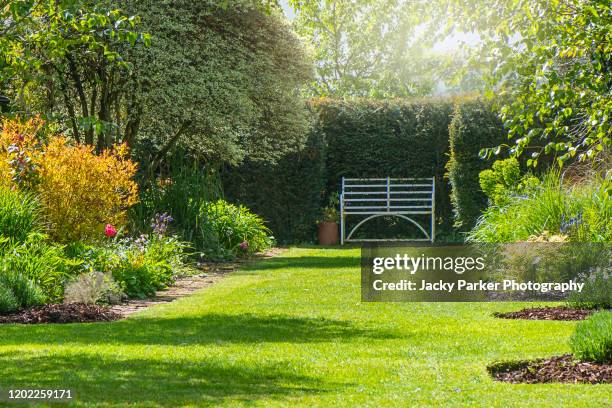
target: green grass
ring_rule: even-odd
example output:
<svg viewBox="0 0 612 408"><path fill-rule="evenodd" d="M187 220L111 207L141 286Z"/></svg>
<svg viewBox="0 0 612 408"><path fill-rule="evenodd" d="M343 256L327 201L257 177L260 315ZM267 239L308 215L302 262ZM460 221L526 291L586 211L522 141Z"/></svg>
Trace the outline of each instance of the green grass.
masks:
<svg viewBox="0 0 612 408"><path fill-rule="evenodd" d="M576 385L572 384L516 385L494 382L487 373L486 365L497 360L535 358L570 352L568 340L576 324L572 322L503 320L491 317L492 311L507 311L524 306L520 304L460 303L360 303L359 249L317 249L299 248L270 260L253 264L193 296L152 308L127 320L111 323L72 325L0 326L0 388L72 388L80 406L207 406L391 406L571 406L576 407L611 406L611 385Z"/></svg>

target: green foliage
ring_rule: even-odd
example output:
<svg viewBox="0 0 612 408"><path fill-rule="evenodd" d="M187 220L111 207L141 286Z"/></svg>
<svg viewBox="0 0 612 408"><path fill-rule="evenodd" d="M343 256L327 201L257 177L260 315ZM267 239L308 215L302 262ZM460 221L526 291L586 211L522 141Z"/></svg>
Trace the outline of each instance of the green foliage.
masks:
<svg viewBox="0 0 612 408"><path fill-rule="evenodd" d="M609 265L606 265L608 269L604 267L594 268L583 274L579 275L579 280L585 284L582 291L578 292L572 292L570 296L569 303L571 306L579 308L600 309L612 308L612 275L609 270ZM598 255L603 255L603 259L608 259L610 251Z"/></svg>
<svg viewBox="0 0 612 408"><path fill-rule="evenodd" d="M0 237L8 238L17 242L23 242L31 232L39 231L41 227L40 214L40 209L38 201L30 194L0 186Z"/></svg>
<svg viewBox="0 0 612 408"><path fill-rule="evenodd" d="M456 103L449 128L450 157L446 167L448 172L447 176L451 185L451 199L454 215L455 225L464 231L470 230L474 225L480 213L487 205L487 197L481 190L479 184L479 174L489 166L490 162L483 160L479 157L479 151L484 147L496 146L504 140L505 134L501 123L491 105L478 100Z"/></svg>
<svg viewBox="0 0 612 408"><path fill-rule="evenodd" d="M414 41L415 27L420 23L418 9L426 8L428 4L422 3L418 4L395 0L374 0L340 1L290 0L296 14L294 23L298 32L315 46L314 57L316 62L317 80L311 86L312 94L319 96L401 97L428 94L435 87L431 69L431 58L423 52L423 42Z"/></svg>
<svg viewBox="0 0 612 408"><path fill-rule="evenodd" d="M573 186L562 186L559 173L553 171L544 176L541 184L525 196L513 196L502 206L492 205L485 210L472 231L468 234L468 239L475 242L507 242L526 241L529 237L541 235L546 232L568 234L572 242L612 242L612 200L610 196L610 180L596 179Z"/></svg>
<svg viewBox="0 0 612 408"><path fill-rule="evenodd" d="M340 214L339 213L339 196L338 191L330 194L328 205L323 208L321 218L318 220L321 222L338 222Z"/></svg>
<svg viewBox="0 0 612 408"><path fill-rule="evenodd" d="M19 272L10 271L0 271L0 313L9 313L24 308L43 304L46 298L42 290L28 278Z"/></svg>
<svg viewBox="0 0 612 408"><path fill-rule="evenodd" d="M479 175L480 185L482 190L489 198L494 205L501 205L508 200L511 195L522 194L534 188L539 184L539 180L530 174L521 175L520 165L516 157L503 160L499 160L494 162L491 169L484 170Z"/></svg>
<svg viewBox="0 0 612 408"><path fill-rule="evenodd" d="M0 91L5 92L16 102L15 110L40 113L60 122L71 131L74 138L99 147L109 146L120 139L117 127L126 114L124 101L129 99L129 91L125 86L125 81L130 75L130 64L125 58L124 48L151 41L149 35L138 31L139 17L124 14L108 1L71 0L13 1L0 0L0 21L7 22L0 30L0 55L4 56L0 61ZM120 117L113 119L113 113Z"/></svg>
<svg viewBox="0 0 612 408"><path fill-rule="evenodd" d="M56 302L62 300L64 282L70 275L75 265L65 255L62 247L49 243L44 235L36 233L31 233L24 242L15 245L5 250L0 261L0 275L18 275L27 280L34 286L39 287L45 302Z"/></svg>
<svg viewBox="0 0 612 408"><path fill-rule="evenodd" d="M601 153L607 155L612 144L610 127L612 112L610 70L612 47L610 40L610 26L612 22L610 2L597 0L574 0L550 2L545 0L491 1L484 8L482 1L451 0L442 2L448 6L449 15L442 13L450 30L477 32L481 41L475 45L475 64L486 72L490 94L505 95L501 110L502 118L512 140L511 155L529 154L529 164L535 167L544 155L555 157L560 164L572 158L593 159Z"/></svg>
<svg viewBox="0 0 612 408"><path fill-rule="evenodd" d="M126 238L110 242L102 247L76 246L72 248L72 256L83 261L83 267L88 271L96 271L110 273L128 297L144 298L152 296L159 290L164 288L173 282L175 276L184 265L186 244L173 237L168 237L152 234L150 235L143 235L136 239Z"/></svg>
<svg viewBox="0 0 612 408"><path fill-rule="evenodd" d="M450 234L452 226L451 191L444 177L449 150L449 124L454 101L437 99L423 100L342 100L319 99L311 101L311 108L316 119L316 124L305 149L284 158L276 165L264 165L248 162L239 167L229 169L223 175L225 191L229 198L246 205L266 219L279 242L313 241L316 221L320 216L322 207L331 194L339 191L342 177L436 177L436 207L438 231L442 234ZM501 125L489 107L478 102L459 102L475 119L473 125L469 123L455 139L451 182L454 194L466 197L475 191L481 201L472 214L475 220L480 210L486 206L486 197L478 189L478 175L486 166L478 156L479 146L491 146L503 139ZM365 226L364 232L383 234L406 233L406 224L390 225L387 220Z"/></svg>
<svg viewBox="0 0 612 408"><path fill-rule="evenodd" d="M215 258L224 258L226 254L220 244L206 226L200 220L200 209L204 203L217 200L222 197L222 188L219 173L215 168L207 166L200 161L180 154L176 153L171 156L170 166L164 166L163 171L153 183L146 182L142 189L139 203L132 208L130 214L130 230L135 231L150 231L149 221L153 219L156 214L168 213L174 218L170 226L171 231L179 236L181 240L190 243L195 251L205 253Z"/></svg>
<svg viewBox="0 0 612 408"><path fill-rule="evenodd" d="M322 194L325 184L325 172L326 148L325 137L319 132L312 132L305 146L297 152L288 154L275 164L264 163L247 160L240 167L227 167L223 173L224 191L228 200L244 205L264 218L278 241L282 243L309 242L314 240L316 231L316 220L320 215L320 210L323 199Z"/></svg>
<svg viewBox="0 0 612 408"><path fill-rule="evenodd" d="M608 311L602 311L594 314L584 321L578 323L575 331L570 340L570 344L573 354L579 359L583 361L592 361L602 363L612 363L612 312Z"/></svg>
<svg viewBox="0 0 612 408"><path fill-rule="evenodd" d="M135 73L132 83L134 108L130 115L138 125L132 127L131 139L141 144L152 144L154 154L151 161L153 165L164 160L166 154L174 147L179 147L199 157L215 160L237 163L247 156L260 160L274 160L303 143L308 123L306 106L298 91L310 80L312 68L303 45L279 11L268 7L262 10L261 2L246 0L228 0L221 4L217 2L182 0L174 1L143 0L116 1L131 12L142 17L143 27L153 35L150 48L132 48L127 58L135 64Z"/></svg>
<svg viewBox="0 0 612 408"><path fill-rule="evenodd" d="M210 229L214 235L224 248L238 256L242 255L253 254L269 248L273 245L274 239L270 235L270 230L265 226L262 218L257 215L252 213L248 208L231 204L223 200L217 200L219 201L203 204L200 211L200 221L205 227Z"/></svg>

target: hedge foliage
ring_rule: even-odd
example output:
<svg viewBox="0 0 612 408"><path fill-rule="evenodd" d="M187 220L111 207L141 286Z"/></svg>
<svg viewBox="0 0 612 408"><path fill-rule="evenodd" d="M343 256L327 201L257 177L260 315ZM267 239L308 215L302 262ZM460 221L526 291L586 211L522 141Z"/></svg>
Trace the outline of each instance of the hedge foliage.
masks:
<svg viewBox="0 0 612 408"><path fill-rule="evenodd" d="M480 213L487 206L487 198L480 188L479 179L479 173L492 165L490 161L479 159L479 152L482 148L498 146L506 139L502 124L491 105L478 100L473 100L456 104L452 116L449 128L450 159L447 164L448 178L452 187L451 192L451 199L456 227L463 231L468 231L473 227Z"/></svg>
<svg viewBox="0 0 612 408"><path fill-rule="evenodd" d="M480 147L492 146L503 138L501 127L490 107L479 102L467 102L459 108L454 108L456 101L449 99L395 100L344 100L318 99L310 102L310 108L316 121L307 144L300 152L288 155L275 165L247 162L238 167L227 168L224 177L224 187L227 198L247 206L266 220L280 243L312 241L322 205L327 203L329 194L339 191L342 177L436 177L436 220L438 234L452 233L453 229L453 212L450 195L461 197L454 203L468 206L465 210L454 210L465 219L469 215L475 219L481 209L486 208L486 200L478 184L478 172L487 167L478 156ZM388 232L388 225L372 223L368 233L379 233L382 227ZM453 132L454 140L449 141L449 127L452 121L455 128ZM451 194L451 186L459 186L459 191ZM446 177L447 167L450 171L451 184ZM448 165L449 157L454 159L453 165ZM467 188L457 183L467 183ZM474 123L462 124L461 120ZM451 153L451 142L455 146Z"/></svg>
<svg viewBox="0 0 612 408"><path fill-rule="evenodd" d="M325 168L326 146L322 133L312 131L305 146L298 151L285 156L274 165L269 163L247 161L238 167L226 169L223 176L224 191L227 198L231 201L245 205L255 213L263 217L278 243L304 242L313 241L316 227L315 223L320 210L325 182Z"/></svg>

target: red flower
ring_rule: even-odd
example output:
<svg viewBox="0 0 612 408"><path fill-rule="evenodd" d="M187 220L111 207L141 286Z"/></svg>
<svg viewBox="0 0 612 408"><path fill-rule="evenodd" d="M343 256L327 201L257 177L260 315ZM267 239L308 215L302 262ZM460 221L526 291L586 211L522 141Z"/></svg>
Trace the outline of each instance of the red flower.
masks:
<svg viewBox="0 0 612 408"><path fill-rule="evenodd" d="M107 224L105 228L105 233L106 237L111 238L116 236L117 232L116 228L112 225L111 224Z"/></svg>

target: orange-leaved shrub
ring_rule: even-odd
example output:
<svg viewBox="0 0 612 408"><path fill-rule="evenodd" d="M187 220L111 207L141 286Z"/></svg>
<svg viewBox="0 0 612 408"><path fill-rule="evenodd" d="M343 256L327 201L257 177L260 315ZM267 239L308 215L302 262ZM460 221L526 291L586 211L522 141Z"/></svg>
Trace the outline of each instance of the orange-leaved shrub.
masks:
<svg viewBox="0 0 612 408"><path fill-rule="evenodd" d="M37 168L39 159L42 153L42 144L44 136L44 121L37 117L25 121L17 120L5 120L0 126L0 186L5 186L7 187L17 185L21 187L31 188L35 182Z"/></svg>
<svg viewBox="0 0 612 408"><path fill-rule="evenodd" d="M136 172L136 164L129 159L127 145L120 145L97 154L90 145L70 145L65 137L51 137L40 160L36 190L39 195L51 237L60 242L91 241L103 237L105 225L110 224L120 227L126 224L127 209L138 201L138 192L137 185L133 178Z"/></svg>

